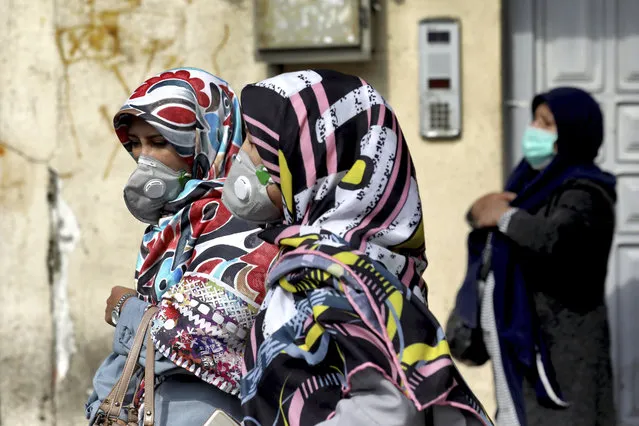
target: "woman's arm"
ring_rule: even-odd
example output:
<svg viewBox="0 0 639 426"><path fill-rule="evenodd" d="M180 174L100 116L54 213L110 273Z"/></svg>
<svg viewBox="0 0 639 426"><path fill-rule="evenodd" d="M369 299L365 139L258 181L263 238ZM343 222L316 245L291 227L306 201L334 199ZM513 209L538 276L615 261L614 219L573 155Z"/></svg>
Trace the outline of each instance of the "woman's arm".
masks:
<svg viewBox="0 0 639 426"><path fill-rule="evenodd" d="M136 298L131 298L127 300L122 309L121 314L115 329L113 344L113 352L117 354L127 356L132 346L136 331L139 326L145 311L150 304ZM179 368L175 363L164 357L156 349L155 354L155 374L160 375L165 374L170 370ZM146 338L144 341L138 362L140 366L144 367L146 359Z"/></svg>
<svg viewBox="0 0 639 426"><path fill-rule="evenodd" d="M112 347L113 351L103 362L95 373L93 380L93 391L85 406L85 414L91 426L100 405L115 385L122 374L125 362L131 348L138 327L146 309L149 304L136 298L129 298L123 305L118 322L115 329ZM156 351L155 356L155 375L165 374L171 370L180 368ZM133 376L127 392L126 401L130 401L141 378L140 376L142 369ZM145 338L138 363L143 368L145 364L146 346L146 339ZM121 418L126 419L125 413L121 412Z"/></svg>
<svg viewBox="0 0 639 426"><path fill-rule="evenodd" d="M111 391L122 374L126 360L126 355L119 355L115 353L111 353L102 363L96 372L93 378L93 391L85 405L85 413L86 417L89 421L89 425L92 425L99 410L101 404ZM132 400L137 387L141 379L141 370L134 374L127 390L125 400L128 402ZM127 414L123 409L119 416L123 420L127 420Z"/></svg>
<svg viewBox="0 0 639 426"><path fill-rule="evenodd" d="M511 209L504 214L498 223L499 230L519 246L527 249L537 254L554 256L586 249L590 244L590 238L598 238L602 231L612 233L614 228L614 203L601 188L592 183L578 183L564 191L559 197L550 216L544 216L542 212L532 214L520 209Z"/></svg>

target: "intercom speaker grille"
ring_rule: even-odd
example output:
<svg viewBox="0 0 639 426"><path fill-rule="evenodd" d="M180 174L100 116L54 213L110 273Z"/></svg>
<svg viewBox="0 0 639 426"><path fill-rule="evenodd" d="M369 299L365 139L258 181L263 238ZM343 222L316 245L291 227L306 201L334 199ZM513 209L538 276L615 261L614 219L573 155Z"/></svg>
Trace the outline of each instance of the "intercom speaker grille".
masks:
<svg viewBox="0 0 639 426"><path fill-rule="evenodd" d="M450 53L432 53L428 55L428 72L430 76L444 76L442 77L450 76L452 72L451 67Z"/></svg>

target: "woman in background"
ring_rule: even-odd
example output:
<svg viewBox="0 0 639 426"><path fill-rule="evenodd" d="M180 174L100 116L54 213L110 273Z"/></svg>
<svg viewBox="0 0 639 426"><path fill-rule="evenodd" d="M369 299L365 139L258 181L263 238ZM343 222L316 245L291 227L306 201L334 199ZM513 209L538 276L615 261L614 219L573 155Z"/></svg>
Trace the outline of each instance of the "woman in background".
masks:
<svg viewBox="0 0 639 426"><path fill-rule="evenodd" d="M532 121L522 138L524 158L511 175L503 193L487 194L473 203L469 212L469 220L474 229L469 236L469 273L458 297L458 307L467 307L458 312L467 324L479 317L486 349L493 363L498 410L497 424L540 426L549 425L602 426L615 425L608 318L605 302L605 279L615 223L616 178L598 168L595 161L604 136L603 117L597 102L587 93L578 88L556 88L535 97L532 102Z"/></svg>

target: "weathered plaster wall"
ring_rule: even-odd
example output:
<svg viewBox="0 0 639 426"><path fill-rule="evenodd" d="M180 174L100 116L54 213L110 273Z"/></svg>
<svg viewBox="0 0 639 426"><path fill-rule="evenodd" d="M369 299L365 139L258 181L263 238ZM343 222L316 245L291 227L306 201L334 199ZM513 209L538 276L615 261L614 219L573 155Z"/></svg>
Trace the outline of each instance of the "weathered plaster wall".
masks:
<svg viewBox="0 0 639 426"><path fill-rule="evenodd" d="M132 218L122 202L122 187L135 165L119 144L111 128L111 117L133 89L149 75L174 66L189 65L221 74L238 90L246 83L266 77L266 66L253 61L251 25L252 12L250 0L76 0L64 1L43 0L15 1L0 2L0 41L3 47L0 51L0 165L1 261L5 271L0 326L0 423L10 425L84 425L83 409L93 373L110 349L112 328L104 323L104 303L113 285L131 285L137 250L144 226ZM48 261L50 226L51 209L47 201L50 167L56 171L62 183L59 198L68 204L67 216L77 218L80 239L67 259L67 297L58 304L61 314L53 317L56 277L49 278ZM75 344L59 345L56 356L54 329L65 330L53 318L64 318L65 302L72 318ZM70 349L77 348L64 379L54 382L56 364L63 367ZM54 275L64 269L64 262L58 262ZM12 147L32 158L22 158Z"/></svg>

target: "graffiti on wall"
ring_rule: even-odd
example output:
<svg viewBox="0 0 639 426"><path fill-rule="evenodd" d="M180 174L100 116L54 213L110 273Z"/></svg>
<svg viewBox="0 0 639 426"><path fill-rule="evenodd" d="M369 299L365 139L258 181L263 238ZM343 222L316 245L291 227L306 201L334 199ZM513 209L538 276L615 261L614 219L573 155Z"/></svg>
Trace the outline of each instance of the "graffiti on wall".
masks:
<svg viewBox="0 0 639 426"><path fill-rule="evenodd" d="M180 42L183 33L185 20L183 7L173 8L181 13L172 16L158 15L159 8L154 8L153 13L143 9L141 0L121 0L103 5L97 0L84 0L83 7L76 11L76 16L80 22L73 25L56 24L56 42L63 69L62 77L63 81L62 103L64 107L65 121L74 144L76 158L82 158L82 150L72 109L71 93L74 87L70 79L70 68L89 62L97 64L116 79L125 98L132 92L131 80L137 83L146 77L155 61L159 59L165 68L177 66L182 60L171 48ZM103 175L106 179L111 171L114 159L120 144L114 142L111 155L108 155ZM131 79L130 73L124 73L123 67L133 63L138 70L142 65L143 70L142 75ZM134 25L139 28L144 28L146 24L153 26L156 31L131 31L130 26ZM100 116L107 116L107 105L99 105ZM172 25L153 25L154 20L164 23L168 17ZM138 37L133 43L131 39L132 34ZM123 43L123 38L128 38L129 44ZM107 122L111 128L110 118Z"/></svg>

